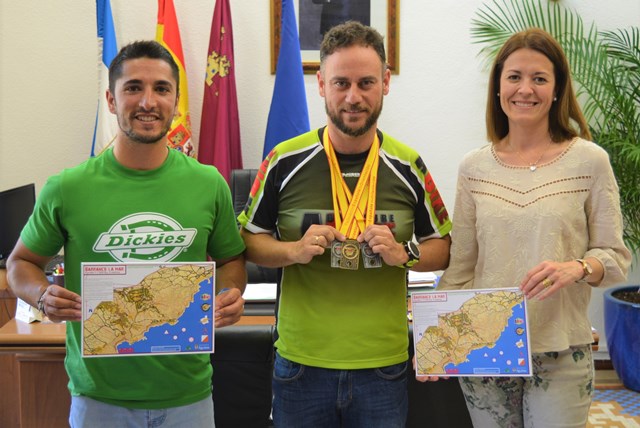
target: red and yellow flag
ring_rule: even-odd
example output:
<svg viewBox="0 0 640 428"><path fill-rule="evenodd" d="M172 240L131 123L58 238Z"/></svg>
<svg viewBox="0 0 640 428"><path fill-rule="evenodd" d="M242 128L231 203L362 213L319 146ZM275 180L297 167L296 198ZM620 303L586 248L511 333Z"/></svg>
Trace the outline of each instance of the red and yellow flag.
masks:
<svg viewBox="0 0 640 428"><path fill-rule="evenodd" d="M179 29L174 6L173 0L158 0L158 14L156 36L156 40L169 50L178 66L180 79L179 88L179 97L178 112L173 120L171 128L168 133L168 141L169 147L177 149L190 156L196 157L195 151L191 137L192 134L190 117L188 105L188 90L185 65Z"/></svg>

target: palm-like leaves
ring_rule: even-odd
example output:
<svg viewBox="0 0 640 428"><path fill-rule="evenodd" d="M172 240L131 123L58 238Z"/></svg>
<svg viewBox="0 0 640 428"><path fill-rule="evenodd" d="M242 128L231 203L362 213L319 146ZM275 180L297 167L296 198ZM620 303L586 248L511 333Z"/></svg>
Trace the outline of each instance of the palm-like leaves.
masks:
<svg viewBox="0 0 640 428"><path fill-rule="evenodd" d="M640 168L640 29L636 27L603 32L599 32L594 24L586 27L577 13L549 0L492 0L479 9L472 23L471 33L476 43L483 45L480 53L487 62L491 62L500 48L512 34L530 27L539 27L553 35L563 47L570 63L579 99L595 140L600 145L609 153L613 169L620 187L622 211L625 223L624 237L627 244L635 251L640 250Z"/></svg>

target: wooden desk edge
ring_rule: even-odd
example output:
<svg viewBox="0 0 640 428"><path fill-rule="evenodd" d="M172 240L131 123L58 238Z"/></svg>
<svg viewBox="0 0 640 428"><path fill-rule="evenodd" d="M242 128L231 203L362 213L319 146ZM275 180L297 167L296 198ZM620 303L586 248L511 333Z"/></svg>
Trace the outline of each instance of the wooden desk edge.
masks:
<svg viewBox="0 0 640 428"><path fill-rule="evenodd" d="M5 352L10 350L14 351L18 348L22 349L29 348L41 348L46 349L55 347L64 348L66 336L66 325L63 323L45 323L39 322L27 323L12 319L0 328L0 352ZM275 325L275 316L243 316L235 325Z"/></svg>
<svg viewBox="0 0 640 428"><path fill-rule="evenodd" d="M232 325L275 325L275 317L271 315L248 315L242 316L239 321Z"/></svg>
<svg viewBox="0 0 640 428"><path fill-rule="evenodd" d="M66 325L63 323L44 323L40 322L28 323L20 321L13 318L0 328L0 347L15 345L29 345L33 346L50 345L56 345L64 347L66 335Z"/></svg>

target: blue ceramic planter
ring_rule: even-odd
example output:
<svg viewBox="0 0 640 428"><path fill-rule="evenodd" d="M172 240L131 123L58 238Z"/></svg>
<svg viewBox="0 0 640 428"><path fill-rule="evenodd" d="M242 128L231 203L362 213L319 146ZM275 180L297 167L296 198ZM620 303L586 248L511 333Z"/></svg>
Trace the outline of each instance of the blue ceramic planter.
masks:
<svg viewBox="0 0 640 428"><path fill-rule="evenodd" d="M640 392L640 305L623 301L611 296L617 291L638 291L639 286L625 286L608 289L604 294L604 312L605 330L608 348L612 363L616 372L626 388Z"/></svg>

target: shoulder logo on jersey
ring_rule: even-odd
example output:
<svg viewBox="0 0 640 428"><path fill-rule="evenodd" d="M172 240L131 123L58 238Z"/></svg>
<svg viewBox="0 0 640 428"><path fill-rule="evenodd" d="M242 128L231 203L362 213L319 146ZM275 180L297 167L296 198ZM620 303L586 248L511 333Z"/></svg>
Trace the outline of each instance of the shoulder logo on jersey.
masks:
<svg viewBox="0 0 640 428"><path fill-rule="evenodd" d="M259 168L257 172L256 177L251 187L249 196L253 198L259 190L261 183L265 179L266 173L270 160L275 153L275 149L272 149L268 156L264 159Z"/></svg>
<svg viewBox="0 0 640 428"><path fill-rule="evenodd" d="M170 217L156 213L137 213L118 220L107 232L100 235L93 248L94 252L109 252L113 258L121 262L144 261L159 261L164 262L171 261L191 245L197 233L196 229L183 229L179 223Z"/></svg>
<svg viewBox="0 0 640 428"><path fill-rule="evenodd" d="M433 210L440 224L444 224L444 223L449 217L443 201L436 187L435 183L432 178L429 172L425 177L424 186L425 184L425 190L429 196Z"/></svg>

